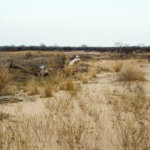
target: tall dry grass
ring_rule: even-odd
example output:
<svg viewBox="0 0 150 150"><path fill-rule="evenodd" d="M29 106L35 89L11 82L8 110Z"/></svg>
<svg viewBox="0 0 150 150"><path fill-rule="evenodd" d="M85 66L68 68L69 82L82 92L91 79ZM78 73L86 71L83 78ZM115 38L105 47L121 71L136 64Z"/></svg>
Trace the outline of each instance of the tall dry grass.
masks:
<svg viewBox="0 0 150 150"><path fill-rule="evenodd" d="M121 61L115 61L115 62L112 66L114 71L116 72L120 72L123 66L123 62Z"/></svg>
<svg viewBox="0 0 150 150"><path fill-rule="evenodd" d="M72 80L74 79L69 78L67 79L66 79L59 85L59 89L61 90L65 90L71 94L72 96L76 96L79 91L80 93L81 87L79 84L75 83L76 82Z"/></svg>
<svg viewBox="0 0 150 150"><path fill-rule="evenodd" d="M118 81L145 81L144 73L142 69L136 64L134 62L130 62L123 65L125 66L122 68L122 70L117 76Z"/></svg>
<svg viewBox="0 0 150 150"><path fill-rule="evenodd" d="M64 71L65 76L67 77L71 77L73 74L73 66L65 66Z"/></svg>
<svg viewBox="0 0 150 150"><path fill-rule="evenodd" d="M29 116L21 115L23 116L19 116L13 121L3 122L0 122L0 148L3 150L7 149L12 150L27 150L36 149L43 150L49 147L50 145L50 141L54 132L52 127L51 126L50 116L45 116L43 115L37 116L31 117L33 116Z"/></svg>
<svg viewBox="0 0 150 150"><path fill-rule="evenodd" d="M83 83L88 83L91 79L96 77L97 75L97 68L95 67L91 67L87 70L89 71L85 74L87 75L82 76L81 79Z"/></svg>
<svg viewBox="0 0 150 150"><path fill-rule="evenodd" d="M45 89L44 90L46 98L47 97L51 97L53 92L52 93L53 88L51 83L49 82L47 83L45 83Z"/></svg>
<svg viewBox="0 0 150 150"><path fill-rule="evenodd" d="M12 78L12 75L10 74L8 69L4 68L3 67L0 71L0 95L4 95L8 93L9 93L9 87L8 86Z"/></svg>
<svg viewBox="0 0 150 150"><path fill-rule="evenodd" d="M40 87L38 81L34 78L33 78L27 82L26 89L29 95L33 95L40 94Z"/></svg>

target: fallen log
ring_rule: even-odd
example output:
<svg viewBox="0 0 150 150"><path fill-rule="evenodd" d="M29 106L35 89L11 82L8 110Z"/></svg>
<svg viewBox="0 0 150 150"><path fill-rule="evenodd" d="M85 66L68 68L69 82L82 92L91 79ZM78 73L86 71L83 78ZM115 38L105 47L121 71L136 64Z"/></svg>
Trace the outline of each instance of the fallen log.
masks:
<svg viewBox="0 0 150 150"><path fill-rule="evenodd" d="M25 74L26 73L32 74L33 73L29 71L23 67L24 66L14 64L10 64L9 68L18 69L22 70Z"/></svg>
<svg viewBox="0 0 150 150"><path fill-rule="evenodd" d="M22 98L10 95L6 95L8 96L0 96L0 104L7 103L15 103L23 101L24 101L28 100L26 98Z"/></svg>

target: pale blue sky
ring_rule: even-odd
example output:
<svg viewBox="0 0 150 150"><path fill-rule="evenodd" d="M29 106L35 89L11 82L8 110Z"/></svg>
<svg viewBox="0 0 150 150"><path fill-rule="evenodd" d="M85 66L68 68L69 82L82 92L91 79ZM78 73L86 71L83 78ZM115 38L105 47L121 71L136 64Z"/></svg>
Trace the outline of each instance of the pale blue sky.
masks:
<svg viewBox="0 0 150 150"><path fill-rule="evenodd" d="M134 45L141 44L150 45L150 0L0 0L0 45L39 45L40 43L44 43L47 45L52 45L56 44L64 46L78 46L82 44L86 44L90 46L113 46L117 41Z"/></svg>

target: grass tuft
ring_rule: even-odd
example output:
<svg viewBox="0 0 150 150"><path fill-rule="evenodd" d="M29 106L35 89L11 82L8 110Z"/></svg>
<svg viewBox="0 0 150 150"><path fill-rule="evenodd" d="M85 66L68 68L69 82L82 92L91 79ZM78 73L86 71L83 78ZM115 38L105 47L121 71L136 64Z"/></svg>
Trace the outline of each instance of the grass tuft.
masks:
<svg viewBox="0 0 150 150"><path fill-rule="evenodd" d="M135 63L129 62L131 63L126 63L122 69L122 71L117 75L118 79L118 81L145 81L144 73L142 69L137 65Z"/></svg>
<svg viewBox="0 0 150 150"><path fill-rule="evenodd" d="M0 70L0 95L6 94L8 91L7 87L9 83L12 78L12 77L9 72L8 69L4 69L6 68Z"/></svg>
<svg viewBox="0 0 150 150"><path fill-rule="evenodd" d="M45 91L44 89L45 93L45 96L48 97L52 97L52 85L50 83L46 83L45 86Z"/></svg>
<svg viewBox="0 0 150 150"><path fill-rule="evenodd" d="M31 80L27 82L27 84L26 88L29 95L35 95L40 93L39 86L36 80L34 78L32 79Z"/></svg>
<svg viewBox="0 0 150 150"><path fill-rule="evenodd" d="M121 61L116 61L113 66L113 70L116 72L120 72L123 66L123 62Z"/></svg>
<svg viewBox="0 0 150 150"><path fill-rule="evenodd" d="M66 77L71 77L73 73L73 67L71 66L66 66L64 69L64 73Z"/></svg>

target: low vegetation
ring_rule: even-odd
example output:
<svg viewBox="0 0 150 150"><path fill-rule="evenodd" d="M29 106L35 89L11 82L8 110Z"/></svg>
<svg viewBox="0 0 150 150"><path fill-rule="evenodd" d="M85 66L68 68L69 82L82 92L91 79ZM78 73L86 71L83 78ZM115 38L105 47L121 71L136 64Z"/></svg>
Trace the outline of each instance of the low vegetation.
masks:
<svg viewBox="0 0 150 150"><path fill-rule="evenodd" d="M4 68L0 70L0 95L4 95L9 93L9 89L8 86L12 78L12 76L10 74L8 69L6 68Z"/></svg>
<svg viewBox="0 0 150 150"><path fill-rule="evenodd" d="M118 98L114 96L111 96L111 98L108 96L107 98L112 99L111 100L112 104L113 112L114 112L113 123L117 133L117 136L121 143L121 149L128 150L139 150L148 149L150 146L149 139L150 141L150 128L148 124L149 111L148 111L150 107L150 98L146 97L144 91L139 91L139 93L121 93L117 92L117 94L121 95Z"/></svg>
<svg viewBox="0 0 150 150"><path fill-rule="evenodd" d="M0 149L5 150L47 150L51 149L66 150L94 150L109 149L132 150L148 150L150 147L150 127L149 123L150 111L150 100L148 91L149 81L144 79L149 77L149 71L145 76L144 69L149 67L147 60L138 61L134 60L122 60L126 57L121 53L117 53L91 54L82 52L78 54L82 61L72 66L68 66L69 62L74 56L77 53L43 52L38 52L28 51L26 52L19 52L0 54L0 56L3 56L0 61L0 65L7 64L6 68L0 70L0 100L0 106ZM40 65L45 65L48 72L48 76L36 76L36 72ZM13 97L10 99L4 97L9 94ZM115 76L119 82L113 82ZM121 83L125 83L123 87ZM121 54L123 59L120 58Z"/></svg>
<svg viewBox="0 0 150 150"><path fill-rule="evenodd" d="M44 91L45 93L46 98L47 97L51 97L52 95L52 91L53 89L51 83L47 83L46 82Z"/></svg>
<svg viewBox="0 0 150 150"><path fill-rule="evenodd" d="M97 73L98 69L94 67L90 67L88 70L88 72L86 74L86 76L85 74L82 78L81 76L82 81L84 84L89 82L93 77L94 79L97 75Z"/></svg>
<svg viewBox="0 0 150 150"><path fill-rule="evenodd" d="M73 74L73 66L65 66L64 71L65 78L66 77L71 77Z"/></svg>
<svg viewBox="0 0 150 150"><path fill-rule="evenodd" d="M103 129L101 123L101 114L99 109L96 109L95 104L97 104L97 96L93 97L95 101L89 96L90 94L88 90L87 93L83 93L83 91L75 97L72 97L68 95L61 96L60 98L56 97L49 100L42 101L45 105L44 111L39 115L32 116L26 115L22 112L22 108L18 106L16 110L17 116L11 120L7 121L7 117L5 122L0 122L0 145L1 149L13 149L18 150L23 149L38 149L42 150L49 149L69 149L67 150L74 149L81 149L79 148L86 149L98 149L102 147ZM88 109L87 105L92 105L91 109ZM82 107L78 104L82 103ZM75 114L74 118L71 116ZM87 96L85 99L85 94Z"/></svg>
<svg viewBox="0 0 150 150"><path fill-rule="evenodd" d="M123 66L123 62L121 61L115 61L115 63L113 65L113 70L116 72L120 72Z"/></svg>
<svg viewBox="0 0 150 150"><path fill-rule="evenodd" d="M145 81L144 73L142 69L136 64L134 62L130 62L123 65L125 66L123 67L121 72L117 75L118 81Z"/></svg>
<svg viewBox="0 0 150 150"><path fill-rule="evenodd" d="M27 82L27 84L26 88L29 95L33 95L40 94L40 91L38 83L35 78L32 79Z"/></svg>

